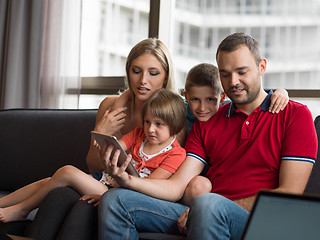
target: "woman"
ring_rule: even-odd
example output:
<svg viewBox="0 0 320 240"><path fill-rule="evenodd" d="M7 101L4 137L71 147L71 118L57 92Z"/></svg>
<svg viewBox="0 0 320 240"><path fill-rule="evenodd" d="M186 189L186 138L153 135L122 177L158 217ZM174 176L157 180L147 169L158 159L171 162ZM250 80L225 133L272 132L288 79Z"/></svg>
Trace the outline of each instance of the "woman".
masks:
<svg viewBox="0 0 320 240"><path fill-rule="evenodd" d="M163 88L175 91L175 86L171 56L166 46L159 39L149 38L140 42L132 48L127 58L126 67L127 83L130 95L126 103L127 109L123 107L117 108L117 102L118 96L111 96L104 99L101 103L98 110L95 131L113 135L120 137L137 127L142 127L142 119L141 114L143 103L158 89ZM92 239L97 238L97 213L96 208L89 204L91 199L84 198L85 201L79 201L80 195L71 189L63 188L58 188L49 194L40 207L35 219L32 224L26 236L38 239ZM86 161L91 173L103 170L103 166L100 161L99 150L96 146L95 142L92 138L91 144ZM180 144L184 145L185 135L183 129L179 135L178 139Z"/></svg>
<svg viewBox="0 0 320 240"><path fill-rule="evenodd" d="M130 96L126 104L127 108L128 118L126 118L125 108L121 107L117 109L117 102L118 96L107 97L100 104L97 116L96 126L94 130L100 132L112 135L116 135L119 139L124 134L129 132L138 126L142 127L141 110L143 104L151 95L154 91L160 88L163 88L176 91L171 57L167 48L159 39L150 38L142 41L132 48L127 58L126 66L127 84L129 88ZM102 166L99 160L99 152L92 139L87 159L87 162L90 172L94 172L102 170ZM180 133L179 143L183 145L183 137ZM113 111L109 112L109 109L116 109ZM123 106L123 102L119 105Z"/></svg>

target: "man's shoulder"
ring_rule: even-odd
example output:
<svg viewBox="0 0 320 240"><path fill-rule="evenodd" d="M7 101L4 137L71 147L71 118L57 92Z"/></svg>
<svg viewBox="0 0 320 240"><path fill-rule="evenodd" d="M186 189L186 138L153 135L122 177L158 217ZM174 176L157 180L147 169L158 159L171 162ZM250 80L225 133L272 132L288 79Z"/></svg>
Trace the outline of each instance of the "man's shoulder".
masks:
<svg viewBox="0 0 320 240"><path fill-rule="evenodd" d="M305 105L301 103L297 102L293 100L289 100L289 101L285 109L284 110L284 111L288 111L288 112L301 114L305 112L310 112L309 108Z"/></svg>
<svg viewBox="0 0 320 240"><path fill-rule="evenodd" d="M307 105L291 100L290 99L285 109L277 114L281 118L283 119L283 123L292 124L290 123L297 122L302 122L305 124L309 125L313 125L313 120L311 112L308 107Z"/></svg>

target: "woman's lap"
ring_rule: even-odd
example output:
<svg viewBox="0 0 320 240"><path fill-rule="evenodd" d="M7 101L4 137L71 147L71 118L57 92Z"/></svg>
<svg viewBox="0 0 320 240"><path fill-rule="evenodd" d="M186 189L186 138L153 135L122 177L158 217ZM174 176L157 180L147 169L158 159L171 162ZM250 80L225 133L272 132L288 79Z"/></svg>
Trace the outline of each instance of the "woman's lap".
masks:
<svg viewBox="0 0 320 240"><path fill-rule="evenodd" d="M80 201L78 199L82 196L74 190L70 188L61 187L52 190L44 200L40 206L37 214L31 225L26 232L26 236L37 239L47 240L52 239L68 239L72 236L73 239L92 239L92 234L98 231L93 227L97 226L96 220L97 218L97 208L94 207L86 202Z"/></svg>

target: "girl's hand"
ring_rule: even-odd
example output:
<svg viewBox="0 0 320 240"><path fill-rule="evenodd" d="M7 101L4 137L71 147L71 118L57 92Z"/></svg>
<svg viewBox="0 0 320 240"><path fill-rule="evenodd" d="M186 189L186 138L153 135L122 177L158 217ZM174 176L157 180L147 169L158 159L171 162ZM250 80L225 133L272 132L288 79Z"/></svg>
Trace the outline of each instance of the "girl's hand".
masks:
<svg viewBox="0 0 320 240"><path fill-rule="evenodd" d="M187 235L187 230L186 225L188 218L189 210L191 209L187 209L179 218L178 217L177 224L180 234Z"/></svg>
<svg viewBox="0 0 320 240"><path fill-rule="evenodd" d="M132 154L128 154L126 161L120 166L118 166L118 159L120 154L120 150L118 148L114 153L112 159L110 159L112 151L113 151L114 147L115 146L111 145L107 147L107 145L105 142L101 151L101 160L104 162L105 170L109 175L111 175L120 186L126 186L126 181L127 183L130 179L130 175L125 171L132 158Z"/></svg>
<svg viewBox="0 0 320 240"><path fill-rule="evenodd" d="M288 92L284 89L278 89L272 94L271 99L271 103L269 108L269 112L274 113L279 113L279 111L283 110L287 105L289 101L289 99Z"/></svg>
<svg viewBox="0 0 320 240"><path fill-rule="evenodd" d="M94 205L95 207L98 206L101 198L101 195L97 194L87 194L83 196L80 199L80 200L85 201L87 201L89 204L94 203L95 203Z"/></svg>
<svg viewBox="0 0 320 240"><path fill-rule="evenodd" d="M109 109L105 111L104 115L96 125L95 129L93 130L95 131L106 134L112 135L118 131L124 126L126 115L125 111L126 109L125 107L121 107L112 111Z"/></svg>

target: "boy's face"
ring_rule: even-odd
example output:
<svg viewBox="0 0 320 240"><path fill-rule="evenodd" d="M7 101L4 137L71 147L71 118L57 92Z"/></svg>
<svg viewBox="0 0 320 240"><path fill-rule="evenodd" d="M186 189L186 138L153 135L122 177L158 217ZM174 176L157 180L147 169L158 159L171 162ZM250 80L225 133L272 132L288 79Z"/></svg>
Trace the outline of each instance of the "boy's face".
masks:
<svg viewBox="0 0 320 240"><path fill-rule="evenodd" d="M189 103L190 110L191 112L199 121L204 122L208 121L218 110L219 108L219 104L221 100L221 94L216 92L214 88L207 86L191 86L188 93L185 92L186 101Z"/></svg>

